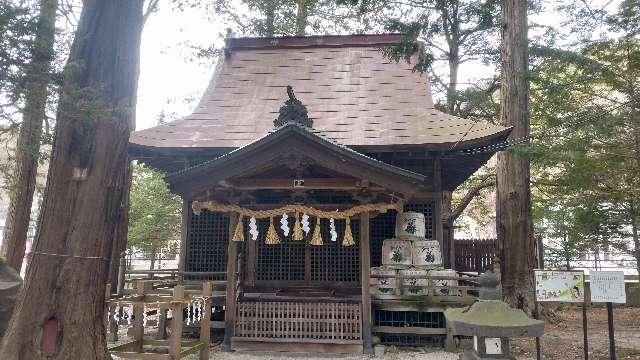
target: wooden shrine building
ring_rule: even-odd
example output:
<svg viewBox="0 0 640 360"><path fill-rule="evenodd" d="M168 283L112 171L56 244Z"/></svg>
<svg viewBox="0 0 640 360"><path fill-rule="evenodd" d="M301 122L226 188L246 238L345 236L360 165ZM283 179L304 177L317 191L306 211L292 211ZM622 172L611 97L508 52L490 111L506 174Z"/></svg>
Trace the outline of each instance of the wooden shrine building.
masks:
<svg viewBox="0 0 640 360"><path fill-rule="evenodd" d="M382 241L394 236L396 210L421 212L426 216L426 237L440 241L446 267L450 267L453 250L441 219L450 205L450 193L489 159L491 151L464 152L469 149L488 148L505 140L511 129L460 119L435 110L426 76L412 70L413 64L388 61L379 49L399 43L400 34L227 39L224 58L218 63L211 82L193 114L172 122L131 134L130 156L165 172L172 190L183 198L183 225L180 267L194 279L226 280L225 313L225 348L254 347L302 344L308 349L371 352L373 332L386 327L377 323L378 309L369 296L370 268L381 264Z"/></svg>

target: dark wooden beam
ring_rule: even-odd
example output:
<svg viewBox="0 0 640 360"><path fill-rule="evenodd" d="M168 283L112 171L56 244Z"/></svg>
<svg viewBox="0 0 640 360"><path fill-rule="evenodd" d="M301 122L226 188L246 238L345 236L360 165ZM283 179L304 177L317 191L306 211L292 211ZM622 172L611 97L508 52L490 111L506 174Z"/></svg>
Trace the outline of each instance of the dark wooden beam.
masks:
<svg viewBox="0 0 640 360"><path fill-rule="evenodd" d="M189 245L188 242L188 238L189 224L191 217L191 212L190 200L186 198L183 198L182 213L181 236L180 250L178 268L181 271L185 271L185 265L187 249Z"/></svg>
<svg viewBox="0 0 640 360"><path fill-rule="evenodd" d="M362 328L363 350L364 354L373 354L371 315L370 275L370 216L368 212L360 214L360 237L359 241L360 251L360 268L362 295Z"/></svg>
<svg viewBox="0 0 640 360"><path fill-rule="evenodd" d="M433 169L434 171L433 175L434 189L437 195L435 199L434 211L433 216L433 224L435 228L435 236L440 245L441 251L445 248L443 233L442 215L443 213L442 209L443 205L442 192L442 162L440 156L436 156L434 159Z"/></svg>
<svg viewBox="0 0 640 360"><path fill-rule="evenodd" d="M256 265L257 251L258 241L251 240L251 235L247 236L245 233L245 248L247 252L247 259L246 284L251 287L255 286L256 276Z"/></svg>
<svg viewBox="0 0 640 360"><path fill-rule="evenodd" d="M234 335L235 325L236 297L236 287L238 266L237 261L237 242L232 240L233 232L239 220L237 214L230 213L229 216L229 236L227 260L227 277L226 296L225 319L225 331L223 343L223 350L228 352L231 351L231 341Z"/></svg>
<svg viewBox="0 0 640 360"><path fill-rule="evenodd" d="M222 186L227 186L241 190L287 189L324 189L347 190L353 190L365 188L375 190L368 181L349 178L318 178L296 179L260 178L252 179L238 179L226 181L221 183ZM384 189L378 186L379 191Z"/></svg>

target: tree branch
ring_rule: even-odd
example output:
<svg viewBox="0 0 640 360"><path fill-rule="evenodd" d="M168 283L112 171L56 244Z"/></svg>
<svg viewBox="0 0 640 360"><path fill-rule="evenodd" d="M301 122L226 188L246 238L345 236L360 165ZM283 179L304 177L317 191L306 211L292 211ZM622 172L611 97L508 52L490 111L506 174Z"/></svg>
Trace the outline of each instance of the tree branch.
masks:
<svg viewBox="0 0 640 360"><path fill-rule="evenodd" d="M494 177L493 175L488 177L482 181L477 185L469 190L456 207L451 213L448 219L449 222L453 222L460 216L475 197L484 189L496 185L495 175Z"/></svg>
<svg viewBox="0 0 640 360"><path fill-rule="evenodd" d="M143 27L147 21L149 17L157 8L159 1L160 0L149 0L149 2L143 14Z"/></svg>

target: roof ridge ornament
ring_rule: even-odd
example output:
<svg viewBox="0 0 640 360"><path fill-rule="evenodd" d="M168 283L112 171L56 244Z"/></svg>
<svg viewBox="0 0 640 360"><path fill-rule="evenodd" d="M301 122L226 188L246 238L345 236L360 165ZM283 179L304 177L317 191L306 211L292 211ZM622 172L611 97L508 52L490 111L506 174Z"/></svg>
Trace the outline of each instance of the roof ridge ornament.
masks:
<svg viewBox="0 0 640 360"><path fill-rule="evenodd" d="M280 127L292 123L311 128L313 127L313 120L309 118L306 106L302 104L302 102L295 97L294 91L291 85L286 85L287 92L289 99L285 101L284 105L280 107L278 118L274 120L274 127Z"/></svg>

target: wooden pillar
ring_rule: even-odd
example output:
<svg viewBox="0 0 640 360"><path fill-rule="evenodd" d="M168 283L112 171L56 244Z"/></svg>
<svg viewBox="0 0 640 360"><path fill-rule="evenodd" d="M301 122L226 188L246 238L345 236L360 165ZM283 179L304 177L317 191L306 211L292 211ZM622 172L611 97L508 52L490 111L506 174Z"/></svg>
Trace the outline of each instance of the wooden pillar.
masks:
<svg viewBox="0 0 640 360"><path fill-rule="evenodd" d="M211 330L210 325L211 316L212 296L212 290L213 290L211 282L204 282L203 285L202 295L204 300L203 308L205 313L202 316L200 327L200 342L204 344L203 348L200 350L199 359L202 360L209 360L209 355L210 333Z"/></svg>
<svg viewBox="0 0 640 360"><path fill-rule="evenodd" d="M186 256L188 244L188 236L189 224L191 216L192 211L190 205L190 200L183 197L182 215L181 236L180 248L179 261L178 267L179 271L185 271L185 266ZM178 277L181 278L181 276Z"/></svg>
<svg viewBox="0 0 640 360"><path fill-rule="evenodd" d="M442 180L442 171L441 160L439 156L436 156L434 160L433 172L434 190L436 194L435 202L433 212L433 222L435 239L439 242L441 251L445 249L442 219L443 217L443 203Z"/></svg>
<svg viewBox="0 0 640 360"><path fill-rule="evenodd" d="M363 350L364 354L373 354L372 334L371 313L370 278L370 214L366 212L360 215L360 237L359 241L360 251L360 267L362 294L361 308L362 328Z"/></svg>
<svg viewBox="0 0 640 360"><path fill-rule="evenodd" d="M441 193L442 203L442 207L443 240L444 246L442 249L443 253L442 254L445 267L455 269L455 251L454 230L453 223L451 219L451 215L452 191L442 191Z"/></svg>
<svg viewBox="0 0 640 360"><path fill-rule="evenodd" d="M245 240L245 246L247 255L246 272L246 285L251 287L255 286L256 278L256 263L258 247L258 241L253 241L249 235Z"/></svg>
<svg viewBox="0 0 640 360"><path fill-rule="evenodd" d="M176 285L173 290L173 302L171 305L172 316L171 325L171 335L169 339L169 354L172 359L179 359L181 348L181 341L183 326L183 311L184 289L184 285Z"/></svg>
<svg viewBox="0 0 640 360"><path fill-rule="evenodd" d="M226 297L225 316L225 332L223 344L223 351L231 351L231 341L234 334L235 324L236 300L236 287L238 267L237 260L237 242L232 240L233 232L237 224L238 220L237 214L229 214L229 235L227 261Z"/></svg>

